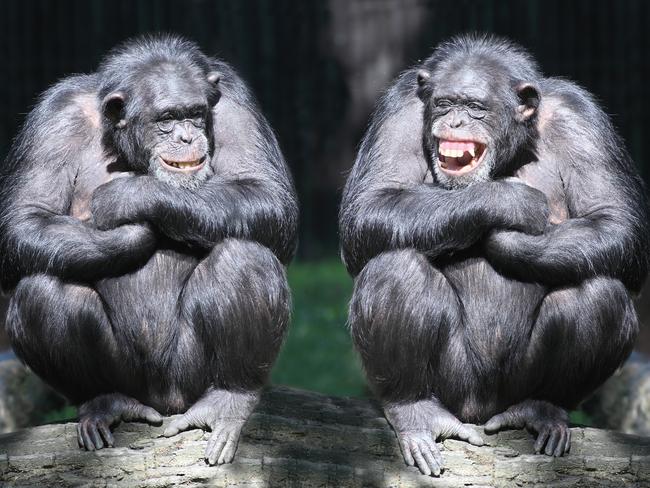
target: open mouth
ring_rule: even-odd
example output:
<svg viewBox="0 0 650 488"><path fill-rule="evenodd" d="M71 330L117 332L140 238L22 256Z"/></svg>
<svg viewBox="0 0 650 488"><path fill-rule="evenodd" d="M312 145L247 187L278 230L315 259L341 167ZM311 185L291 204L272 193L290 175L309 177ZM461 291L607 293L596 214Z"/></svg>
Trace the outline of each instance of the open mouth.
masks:
<svg viewBox="0 0 650 488"><path fill-rule="evenodd" d="M160 158L162 163L168 170L173 171L180 172L184 172L184 173L197 171L203 167L206 159L205 156L198 159L186 160L177 160L169 159L162 157Z"/></svg>
<svg viewBox="0 0 650 488"><path fill-rule="evenodd" d="M486 149L486 145L475 141L461 141L440 139L438 149L438 163L440 168L446 173L453 175L464 174L470 172L480 164L485 155Z"/></svg>

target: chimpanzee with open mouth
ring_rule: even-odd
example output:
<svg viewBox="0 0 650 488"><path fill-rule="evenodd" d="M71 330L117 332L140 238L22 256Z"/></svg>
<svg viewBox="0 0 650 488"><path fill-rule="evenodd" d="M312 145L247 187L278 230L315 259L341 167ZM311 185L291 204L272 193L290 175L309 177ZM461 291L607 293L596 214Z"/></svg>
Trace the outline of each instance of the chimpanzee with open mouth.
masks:
<svg viewBox="0 0 650 488"><path fill-rule="evenodd" d="M385 413L396 433L406 462L427 474L439 475L443 464L435 441L453 436L480 446L483 438L461 422L485 423L485 431L524 427L536 433L535 452L562 457L571 446L567 412L601 384L630 353L639 326L630 295L639 290L648 270L648 205L641 179L607 116L585 90L564 79L544 77L529 54L507 40L481 36L462 36L440 45L424 63L403 73L379 103L345 188L340 216L343 260L356 281L348 320L370 382L383 403Z"/></svg>

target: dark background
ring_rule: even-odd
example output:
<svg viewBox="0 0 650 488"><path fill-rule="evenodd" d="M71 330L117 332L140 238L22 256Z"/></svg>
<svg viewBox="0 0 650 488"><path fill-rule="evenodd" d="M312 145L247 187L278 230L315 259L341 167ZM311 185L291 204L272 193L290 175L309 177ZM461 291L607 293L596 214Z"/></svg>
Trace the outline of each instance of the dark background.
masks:
<svg viewBox="0 0 650 488"><path fill-rule="evenodd" d="M295 177L302 205L300 258L315 258L333 254L337 248L336 215L340 189L374 102L398 72L430 54L432 47L451 35L471 31L489 32L510 37L532 51L547 74L572 78L594 93L612 116L646 178L649 172L643 153L649 125L648 98L648 69L650 5L648 1L508 1L340 0L321 1L279 0L111 0L26 1L3 2L0 29L2 64L0 112L0 155L4 156L13 135L38 94L65 74L94 71L104 52L125 39L146 32L176 32L196 41L208 54L216 54L234 65L251 86L276 132Z"/></svg>
<svg viewBox="0 0 650 488"><path fill-rule="evenodd" d="M199 43L206 53L216 55L231 63L250 84L278 137L295 179L301 202L301 228L298 264L289 269L296 303L292 332L273 379L331 392L359 393L364 388L343 326L350 283L336 258L338 244L336 218L341 189L375 100L400 71L428 56L436 44L454 34L472 31L489 32L509 37L532 51L546 74L566 77L578 82L597 96L613 119L646 180L650 177L650 169L644 150L648 144L648 70L650 3L644 0L612 1L579 0L508 1L343 0L315 1L285 0L191 0L183 1L123 0L3 1L0 22L1 73L0 78L0 158L5 155L14 134L39 93L64 75L94 71L105 51L129 37L143 33L177 32ZM331 384L332 370L340 379Z"/></svg>

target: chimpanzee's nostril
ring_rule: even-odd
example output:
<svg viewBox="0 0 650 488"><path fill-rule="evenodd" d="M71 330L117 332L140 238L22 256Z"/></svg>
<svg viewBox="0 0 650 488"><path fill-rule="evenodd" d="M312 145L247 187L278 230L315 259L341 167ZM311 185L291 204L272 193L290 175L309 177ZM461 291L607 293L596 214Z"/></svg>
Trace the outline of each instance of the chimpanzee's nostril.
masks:
<svg viewBox="0 0 650 488"><path fill-rule="evenodd" d="M180 137L181 142L188 144L190 144L193 140L192 136L188 133L184 134L181 134Z"/></svg>

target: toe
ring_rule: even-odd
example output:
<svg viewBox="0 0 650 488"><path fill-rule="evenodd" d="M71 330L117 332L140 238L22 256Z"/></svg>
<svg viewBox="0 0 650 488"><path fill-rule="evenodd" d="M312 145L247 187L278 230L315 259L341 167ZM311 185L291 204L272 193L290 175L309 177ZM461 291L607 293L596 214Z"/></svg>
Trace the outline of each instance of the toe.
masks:
<svg viewBox="0 0 650 488"><path fill-rule="evenodd" d="M408 466L414 466L415 464L410 448L408 440L401 438L400 441L400 447L405 461Z"/></svg>
<svg viewBox="0 0 650 488"><path fill-rule="evenodd" d="M550 434L548 427L544 427L539 431L534 447L535 453L540 454Z"/></svg>
<svg viewBox="0 0 650 488"><path fill-rule="evenodd" d="M114 439L111 431L109 426L104 422L100 422L97 427L105 443L106 447L114 447Z"/></svg>
<svg viewBox="0 0 650 488"><path fill-rule="evenodd" d="M431 471L434 476L440 476L443 466L443 462L442 457L438 448L433 440L426 439L425 441L426 447L422 449L423 454L430 467Z"/></svg>
<svg viewBox="0 0 650 488"><path fill-rule="evenodd" d="M506 420L507 416L505 412L494 416L484 425L484 429L486 433L493 433L498 431L505 427L506 427Z"/></svg>
<svg viewBox="0 0 650 488"><path fill-rule="evenodd" d="M411 451L416 465L422 473L428 476L431 475L431 470L422 453L420 449L419 443L416 441L412 441L410 445L411 445Z"/></svg>
<svg viewBox="0 0 650 488"><path fill-rule="evenodd" d="M551 428L549 437L545 447L544 453L547 455L552 456L554 453L557 446L560 441L561 435L561 428L556 426Z"/></svg>
<svg viewBox="0 0 650 488"><path fill-rule="evenodd" d="M237 434L231 433L228 438L223 448L218 460L218 464L230 463L233 461L235 452L236 452L238 442L237 441Z"/></svg>
<svg viewBox="0 0 650 488"><path fill-rule="evenodd" d="M458 429L457 437L461 440L468 442L473 445L478 446L483 446L484 442L482 438L472 429L463 425Z"/></svg>
<svg viewBox="0 0 650 488"><path fill-rule="evenodd" d="M560 457L564 455L568 438L568 429L566 426L562 426L560 433L560 437L556 447L553 453L553 457Z"/></svg>
<svg viewBox="0 0 650 488"><path fill-rule="evenodd" d="M178 418L173 420L167 427L163 433L163 436L168 437L174 436L181 432L189 429L191 425L186 415L182 415L182 416Z"/></svg>

